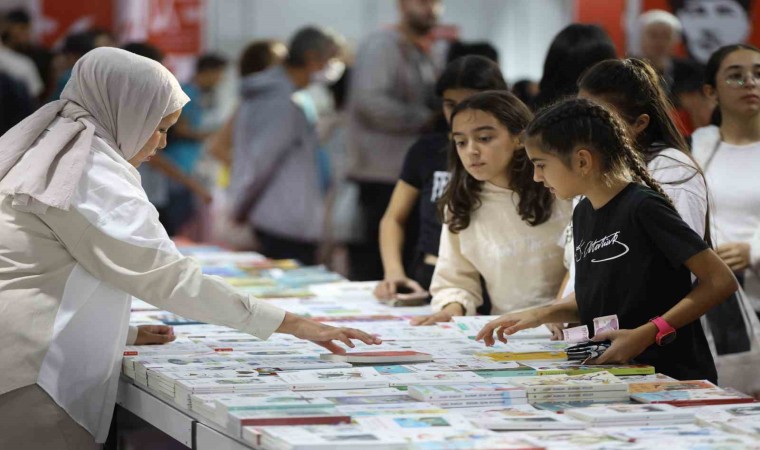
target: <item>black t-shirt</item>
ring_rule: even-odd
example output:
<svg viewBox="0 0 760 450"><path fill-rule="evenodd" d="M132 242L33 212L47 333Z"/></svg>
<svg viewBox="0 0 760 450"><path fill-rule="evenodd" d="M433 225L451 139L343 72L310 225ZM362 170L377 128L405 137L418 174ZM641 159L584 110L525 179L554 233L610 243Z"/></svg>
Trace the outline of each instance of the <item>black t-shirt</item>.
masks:
<svg viewBox="0 0 760 450"><path fill-rule="evenodd" d="M634 329L665 313L688 294L692 288L690 271L683 265L688 259L709 247L683 220L675 210L655 191L636 183L631 183L599 210L594 210L588 199L583 199L574 210L573 219L576 271L576 295L581 321L593 332L593 318L617 313L621 329ZM698 319L678 330L676 340L664 346L652 345L636 358L636 362L654 365L657 371L678 379L706 379L717 382L717 372L701 325Z"/></svg>
<svg viewBox="0 0 760 450"><path fill-rule="evenodd" d="M405 158L400 179L410 185L420 190L419 206L420 222L419 240L417 246L420 252L434 255L438 255L439 246L442 224L438 219L436 202L441 196L451 176L447 170L449 141L446 133L431 133L421 137L410 148Z"/></svg>

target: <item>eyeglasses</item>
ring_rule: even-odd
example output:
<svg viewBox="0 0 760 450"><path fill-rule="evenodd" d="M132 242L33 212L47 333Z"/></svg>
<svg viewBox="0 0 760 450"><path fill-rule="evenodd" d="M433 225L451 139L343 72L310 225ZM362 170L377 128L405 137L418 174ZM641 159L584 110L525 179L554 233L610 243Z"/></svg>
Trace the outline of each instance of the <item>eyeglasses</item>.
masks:
<svg viewBox="0 0 760 450"><path fill-rule="evenodd" d="M754 84L760 85L760 73L745 74L737 73L729 75L725 78L725 82L728 86L735 87L742 87L750 83L750 79Z"/></svg>

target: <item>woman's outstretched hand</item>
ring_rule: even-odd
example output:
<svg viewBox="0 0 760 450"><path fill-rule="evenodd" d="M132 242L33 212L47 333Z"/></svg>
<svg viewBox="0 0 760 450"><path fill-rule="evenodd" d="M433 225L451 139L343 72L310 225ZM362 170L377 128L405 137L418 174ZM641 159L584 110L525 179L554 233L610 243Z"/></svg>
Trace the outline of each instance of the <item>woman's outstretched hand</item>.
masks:
<svg viewBox="0 0 760 450"><path fill-rule="evenodd" d="M333 341L339 341L350 348L354 348L355 344L351 340L359 340L367 344L374 345L381 344L382 340L376 336L371 335L358 329L342 327L334 327L327 325L308 319L303 318L287 312L285 318L276 332L289 334L302 339L309 340L325 348L333 353L342 354L346 352L344 348Z"/></svg>

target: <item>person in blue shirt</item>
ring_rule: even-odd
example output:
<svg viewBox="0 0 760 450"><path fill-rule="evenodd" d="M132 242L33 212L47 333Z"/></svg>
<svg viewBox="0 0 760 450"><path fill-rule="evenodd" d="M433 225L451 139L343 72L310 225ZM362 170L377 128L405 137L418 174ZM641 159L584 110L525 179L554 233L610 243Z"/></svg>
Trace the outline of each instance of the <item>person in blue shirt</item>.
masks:
<svg viewBox="0 0 760 450"><path fill-rule="evenodd" d="M182 85L183 89L191 99L178 123L171 131L170 142L162 154L187 175L193 174L203 151L203 141L212 134L213 130L204 129L204 117L213 106L214 90L222 80L227 63L224 58L213 54L206 54L199 57L196 63L196 73L190 82ZM170 180L167 206L159 209L160 218L170 235L175 234L192 219L196 211L196 202L193 192L185 185Z"/></svg>

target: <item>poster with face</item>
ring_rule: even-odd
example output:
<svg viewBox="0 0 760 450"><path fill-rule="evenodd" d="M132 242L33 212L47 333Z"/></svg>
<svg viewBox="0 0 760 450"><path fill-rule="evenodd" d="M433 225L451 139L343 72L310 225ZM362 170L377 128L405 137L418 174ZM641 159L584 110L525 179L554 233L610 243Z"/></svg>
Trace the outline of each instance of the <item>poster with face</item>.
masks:
<svg viewBox="0 0 760 450"><path fill-rule="evenodd" d="M693 58L702 63L706 63L712 53L719 48L725 45L746 42L751 29L750 14L751 0L671 0L673 12L680 20L682 24L685 43L688 51Z"/></svg>

